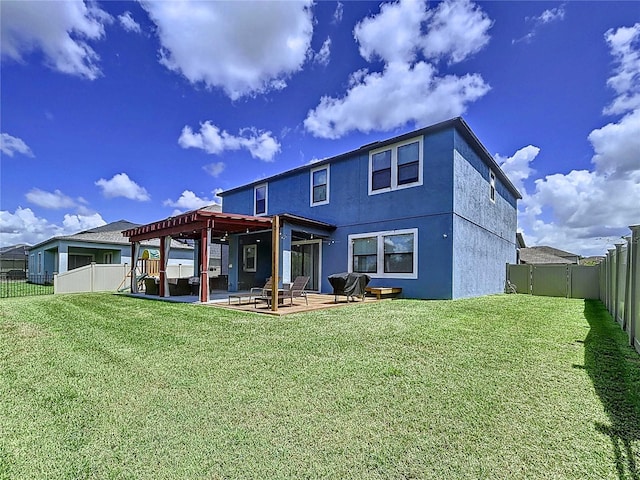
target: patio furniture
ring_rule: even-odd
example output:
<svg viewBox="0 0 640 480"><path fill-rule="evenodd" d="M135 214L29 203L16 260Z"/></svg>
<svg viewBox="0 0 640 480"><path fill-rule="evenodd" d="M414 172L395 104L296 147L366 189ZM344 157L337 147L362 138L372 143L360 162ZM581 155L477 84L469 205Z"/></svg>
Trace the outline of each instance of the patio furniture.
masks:
<svg viewBox="0 0 640 480"><path fill-rule="evenodd" d="M347 303L351 297L360 297L364 301L365 294L365 290L370 280L368 275L361 273L349 273L345 272L331 275L328 277L329 283L333 286L334 300L336 303L338 294L347 296Z"/></svg>
<svg viewBox="0 0 640 480"><path fill-rule="evenodd" d="M189 283L189 278L168 278L167 280L169 288L169 296L178 296L191 295L191 286Z"/></svg>
<svg viewBox="0 0 640 480"><path fill-rule="evenodd" d="M148 277L144 279L145 290L145 294L148 295L159 295L159 279L156 277Z"/></svg>
<svg viewBox="0 0 640 480"><path fill-rule="evenodd" d="M270 307L272 302L272 292L271 288L269 289L264 289L260 295L256 296L254 300L254 305L256 309L258 302L266 302L268 307ZM277 295L278 301L278 305L282 305L284 301L286 289L278 289Z"/></svg>
<svg viewBox="0 0 640 480"><path fill-rule="evenodd" d="M308 300L307 296L306 287L310 279L310 276L297 276L292 284L290 284L288 288L284 289L284 295L286 298L290 298L291 305L293 305L293 299L295 298L304 297L307 305L308 305Z"/></svg>
<svg viewBox="0 0 640 480"><path fill-rule="evenodd" d="M365 289L366 293L369 293L375 295L379 301L383 296L389 295L394 296L398 295L402 293L402 287L366 287Z"/></svg>
<svg viewBox="0 0 640 480"><path fill-rule="evenodd" d="M270 291L272 287L272 277L268 277L263 287L252 287L250 290L250 294L256 296L263 296L267 290Z"/></svg>
<svg viewBox="0 0 640 480"><path fill-rule="evenodd" d="M243 299L248 299L248 304L251 303L251 300L253 296L251 293L242 292L238 292L238 293L229 294L228 297L228 304L231 305L231 300L233 299L237 299L238 301L238 305L242 305L243 303Z"/></svg>

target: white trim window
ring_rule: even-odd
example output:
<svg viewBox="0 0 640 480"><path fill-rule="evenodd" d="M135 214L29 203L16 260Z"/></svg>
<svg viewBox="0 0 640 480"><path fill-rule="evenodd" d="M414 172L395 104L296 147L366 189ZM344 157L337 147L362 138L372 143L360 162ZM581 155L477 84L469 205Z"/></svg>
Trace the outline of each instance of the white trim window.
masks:
<svg viewBox="0 0 640 480"><path fill-rule="evenodd" d="M262 215L266 215L268 210L268 190L267 185L266 183L259 185L254 187L254 215L258 216Z"/></svg>
<svg viewBox="0 0 640 480"><path fill-rule="evenodd" d="M348 250L349 260L349 272L364 273L374 278L403 278L414 279L418 278L418 229L408 229L349 235L349 246Z"/></svg>
<svg viewBox="0 0 640 480"><path fill-rule="evenodd" d="M327 204L329 203L329 191L330 172L329 165L324 165L324 166L313 168L310 172L310 206L315 206Z"/></svg>
<svg viewBox="0 0 640 480"><path fill-rule="evenodd" d="M423 137L416 137L393 145L370 151L369 158L368 195L388 192L394 190L423 185Z"/></svg>
<svg viewBox="0 0 640 480"><path fill-rule="evenodd" d="M243 245L243 271L248 272L256 272L257 262L257 244L252 244L250 245Z"/></svg>
<svg viewBox="0 0 640 480"><path fill-rule="evenodd" d="M496 199L496 177L494 172L490 170L490 200L495 203Z"/></svg>

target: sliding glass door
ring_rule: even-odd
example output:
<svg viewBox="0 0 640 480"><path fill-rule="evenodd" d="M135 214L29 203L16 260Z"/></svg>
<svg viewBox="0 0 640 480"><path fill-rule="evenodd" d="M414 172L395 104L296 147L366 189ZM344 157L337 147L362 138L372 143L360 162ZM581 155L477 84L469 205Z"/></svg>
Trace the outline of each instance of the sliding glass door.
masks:
<svg viewBox="0 0 640 480"><path fill-rule="evenodd" d="M292 281L298 276L309 276L310 280L307 286L307 290L314 291L319 291L320 287L320 262L321 240L310 240L312 241L292 242L291 251L291 277Z"/></svg>

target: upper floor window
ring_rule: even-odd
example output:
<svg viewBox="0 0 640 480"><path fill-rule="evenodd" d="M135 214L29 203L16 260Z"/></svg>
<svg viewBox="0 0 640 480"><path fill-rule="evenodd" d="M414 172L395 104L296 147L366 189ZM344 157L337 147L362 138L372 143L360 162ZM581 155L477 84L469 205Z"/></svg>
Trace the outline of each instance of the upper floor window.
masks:
<svg viewBox="0 0 640 480"><path fill-rule="evenodd" d="M369 194L383 193L397 189L421 185L422 181L423 161L423 146L422 137L418 137L387 147L371 151L369 165Z"/></svg>
<svg viewBox="0 0 640 480"><path fill-rule="evenodd" d="M490 171L490 200L495 203L496 197L496 179L494 171Z"/></svg>
<svg viewBox="0 0 640 480"><path fill-rule="evenodd" d="M349 242L350 272L365 273L377 278L418 278L417 269L417 239L418 233L417 229L407 229L402 230L350 235Z"/></svg>
<svg viewBox="0 0 640 480"><path fill-rule="evenodd" d="M320 205L329 203L329 165L325 165L311 170L310 188L311 206Z"/></svg>
<svg viewBox="0 0 640 480"><path fill-rule="evenodd" d="M267 188L267 184L262 184L254 187L254 215L263 215L267 213L267 195L268 197Z"/></svg>

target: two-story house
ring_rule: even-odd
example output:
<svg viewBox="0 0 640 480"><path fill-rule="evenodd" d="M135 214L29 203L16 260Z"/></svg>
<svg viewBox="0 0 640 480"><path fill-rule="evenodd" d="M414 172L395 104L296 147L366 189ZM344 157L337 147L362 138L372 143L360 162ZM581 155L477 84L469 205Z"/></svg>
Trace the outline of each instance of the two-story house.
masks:
<svg viewBox="0 0 640 480"><path fill-rule="evenodd" d="M401 286L404 298L451 299L503 292L506 278L506 264L516 262L517 201L521 195L462 118L456 118L389 139L364 146L356 150L294 169L223 192L223 212L262 217L279 216L279 277L284 283L301 274L311 276L310 289L320 292L332 292L327 276L341 272L361 272L371 276L371 286ZM229 291L241 290L262 283L271 273L272 239L270 230L251 232L229 235Z"/></svg>

